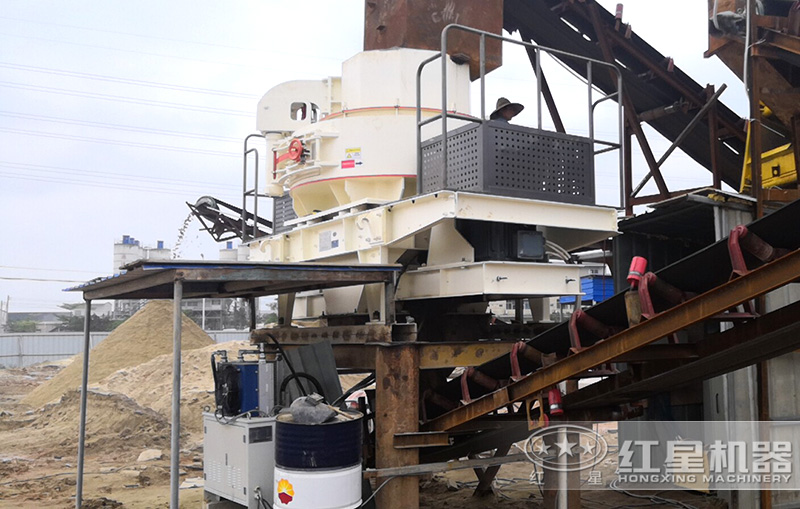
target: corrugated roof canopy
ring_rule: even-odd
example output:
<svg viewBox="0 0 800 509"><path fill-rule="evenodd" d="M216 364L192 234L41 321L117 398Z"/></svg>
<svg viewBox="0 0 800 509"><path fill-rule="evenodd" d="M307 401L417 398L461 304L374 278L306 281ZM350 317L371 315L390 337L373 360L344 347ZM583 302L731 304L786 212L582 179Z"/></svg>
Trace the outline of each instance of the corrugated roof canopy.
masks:
<svg viewBox="0 0 800 509"><path fill-rule="evenodd" d="M176 279L183 282L183 298L234 297L251 297L364 284L393 282L402 268L398 265L331 265L288 263L226 262L216 261L212 262L175 260L154 262L140 261L125 266L122 273L107 277L95 279L65 291L82 291L86 300L107 299L172 299Z"/></svg>

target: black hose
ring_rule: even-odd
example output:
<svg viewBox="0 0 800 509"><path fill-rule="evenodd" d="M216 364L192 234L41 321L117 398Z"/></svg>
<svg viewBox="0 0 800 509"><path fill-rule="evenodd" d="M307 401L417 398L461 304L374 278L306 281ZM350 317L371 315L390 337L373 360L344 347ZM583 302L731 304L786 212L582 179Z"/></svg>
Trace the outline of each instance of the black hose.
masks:
<svg viewBox="0 0 800 509"><path fill-rule="evenodd" d="M211 356L210 360L211 364L211 369L213 377L215 389L216 389L218 382L217 372L215 358L215 353L212 353Z"/></svg>
<svg viewBox="0 0 800 509"><path fill-rule="evenodd" d="M280 386L279 393L279 399L282 403L284 394L289 382L293 379L305 378L307 380L314 386L318 394L323 395L325 394L319 382L316 378L309 374L304 372L293 373L285 377L282 382Z"/></svg>
<svg viewBox="0 0 800 509"><path fill-rule="evenodd" d="M299 379L295 370L288 357L280 344L274 336L270 333L266 333L265 336L269 338L276 346L279 351L283 357L284 361L289 369L291 373L293 378L296 382L300 391L303 396L307 396L308 395Z"/></svg>
<svg viewBox="0 0 800 509"><path fill-rule="evenodd" d="M336 407L340 404L348 397L355 392L364 388L374 383L375 379L375 374L373 373L352 387L333 402L330 405Z"/></svg>

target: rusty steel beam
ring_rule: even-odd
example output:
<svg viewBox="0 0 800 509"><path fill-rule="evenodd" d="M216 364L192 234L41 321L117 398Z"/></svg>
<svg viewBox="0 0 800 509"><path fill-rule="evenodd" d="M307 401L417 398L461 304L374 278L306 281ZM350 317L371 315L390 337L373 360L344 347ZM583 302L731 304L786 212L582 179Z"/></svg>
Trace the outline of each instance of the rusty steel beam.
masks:
<svg viewBox="0 0 800 509"><path fill-rule="evenodd" d="M768 188L762 190L763 201L768 202L791 202L800 199L800 190L796 189L786 189Z"/></svg>
<svg viewBox="0 0 800 509"><path fill-rule="evenodd" d="M514 402L527 398L562 381L605 363L611 362L618 356L646 345L731 308L755 297L794 281L800 274L800 251L796 250L741 277L702 294L659 314L654 317L564 359L547 368L534 372L520 380L429 421L422 426L425 431L446 431Z"/></svg>
<svg viewBox="0 0 800 509"><path fill-rule="evenodd" d="M396 433L394 436L394 447L397 449L414 449L428 447L448 446L451 442L449 433L443 432L416 432L414 433Z"/></svg>
<svg viewBox="0 0 800 509"><path fill-rule="evenodd" d="M309 344L327 340L334 344L351 344L388 343L392 341L392 327L380 324L365 324L367 325L349 326L314 327L305 328L289 327L283 327L268 329L258 329L251 332L251 343L255 344L268 341L267 336L272 335L282 344L290 345L295 344Z"/></svg>
<svg viewBox="0 0 800 509"><path fill-rule="evenodd" d="M475 496L481 497L492 493L492 484L502 464L496 464L498 465L484 466L479 466L474 469L479 482L473 494ZM502 458L506 457L514 442L510 442L497 448L492 458Z"/></svg>
<svg viewBox="0 0 800 509"><path fill-rule="evenodd" d="M331 342L337 367L345 369L356 369L375 370L375 349L390 344L382 340L384 334L379 330L368 330L384 326L348 326L320 328L315 332L294 335L287 333L275 336L279 342L287 346L310 344L326 340ZM438 343L414 342L415 347L419 349L420 365L421 370L477 366L508 353L512 349L514 342L504 342L458 342ZM274 333L283 329L265 329L251 332L251 343L268 342L267 333ZM359 331L357 327L368 327L367 331ZM334 329L339 335L333 335L329 329ZM311 329L290 329L297 332Z"/></svg>
<svg viewBox="0 0 800 509"><path fill-rule="evenodd" d="M420 369L431 369L476 366L511 352L514 342L470 342L468 343L419 343L420 353Z"/></svg>
<svg viewBox="0 0 800 509"><path fill-rule="evenodd" d="M711 107L708 115L710 151L712 171L713 185L714 189L722 189L722 185L721 174L719 166L719 150L720 146L719 131L718 127L719 119L717 112L717 106L716 101ZM709 100L715 93L715 86L709 84L706 88L706 95Z"/></svg>
<svg viewBox="0 0 800 509"><path fill-rule="evenodd" d="M375 361L377 344L333 344L332 346L335 363L338 369L373 371L375 370ZM293 346L286 346L287 350Z"/></svg>
<svg viewBox="0 0 800 509"><path fill-rule="evenodd" d="M594 25L600 39L600 31L615 44L624 48L624 50L644 65L657 76L668 83L672 87L686 98L700 108L706 101L689 88L685 86L678 80L664 67L653 61L636 48L626 37L610 27L600 24ZM594 18L596 14L591 11L596 9L593 4L582 6L574 5L572 10L594 23ZM725 119L720 119L721 123L740 140L744 141L745 137L740 128L729 122ZM590 11L588 15L584 12L584 8Z"/></svg>
<svg viewBox="0 0 800 509"><path fill-rule="evenodd" d="M697 344L659 344L657 345L649 345L630 352L627 352L615 358L613 362L620 363L638 363L661 360L688 360L698 358Z"/></svg>

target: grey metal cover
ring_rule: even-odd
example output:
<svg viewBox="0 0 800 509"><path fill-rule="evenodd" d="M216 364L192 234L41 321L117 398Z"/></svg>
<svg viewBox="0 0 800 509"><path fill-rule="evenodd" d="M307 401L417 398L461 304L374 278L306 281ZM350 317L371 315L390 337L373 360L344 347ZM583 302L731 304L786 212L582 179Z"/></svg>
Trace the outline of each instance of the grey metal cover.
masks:
<svg viewBox="0 0 800 509"><path fill-rule="evenodd" d="M279 233L291 229L291 226L286 226L286 222L298 218L293 208L293 201L290 195L288 193L282 196L273 198L274 207L273 222L273 233Z"/></svg>
<svg viewBox="0 0 800 509"><path fill-rule="evenodd" d="M500 122L491 121L480 124L464 126L448 133L448 172L445 186L442 161L441 136L422 143L422 189L425 194L443 189L472 191L490 194L590 205L595 205L593 147L588 138L547 131Z"/></svg>

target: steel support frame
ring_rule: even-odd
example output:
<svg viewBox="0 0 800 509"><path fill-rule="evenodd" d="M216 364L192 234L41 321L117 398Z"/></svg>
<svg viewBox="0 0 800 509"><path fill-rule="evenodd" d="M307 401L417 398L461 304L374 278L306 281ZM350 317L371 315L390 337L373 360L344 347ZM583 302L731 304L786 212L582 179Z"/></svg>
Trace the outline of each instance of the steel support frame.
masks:
<svg viewBox="0 0 800 509"><path fill-rule="evenodd" d="M660 194L666 199L669 192L654 155L647 139L641 126L641 122L638 116L631 100L628 96L624 96L623 101L624 113L628 127L636 137L651 173L655 181ZM586 6L588 7L592 23L604 58L606 62L613 64L615 60L610 42L607 38L599 17L596 4L592 3ZM626 195L626 203L630 197Z"/></svg>
<svg viewBox="0 0 800 509"><path fill-rule="evenodd" d="M701 107L705 102L704 98L696 95L691 89L687 88L674 78L669 71L647 57L643 54L633 45L628 43L626 37L615 30L604 27L601 23L600 28L610 42L617 45L624 46L625 52L635 57L638 61L644 65L658 77L663 80L681 94L696 107ZM741 128L722 119L720 121L727 131L741 140L745 142L745 136ZM574 2L569 2L569 6L573 12L575 12L587 19L591 20L591 16L586 14L580 4L586 4L585 0L578 3ZM591 9L594 7L585 7ZM597 25L595 29L597 32Z"/></svg>
<svg viewBox="0 0 800 509"><path fill-rule="evenodd" d="M421 427L425 431L444 431L451 430L471 420L514 402L520 401L559 382L575 376L597 366L612 361L621 355L646 345L723 312L748 300L794 281L800 274L800 251L794 251L745 275L682 303L647 320L558 362L548 368L537 371L520 380L427 422Z"/></svg>
<svg viewBox="0 0 800 509"><path fill-rule="evenodd" d="M800 310L800 303L795 303L717 334L708 337L693 346L697 356L678 367L663 367L645 378L636 376L628 370L615 379L604 380L564 398L564 404L567 411L637 400L648 394L667 391L739 369L796 349L800 344L800 323L795 319Z"/></svg>

